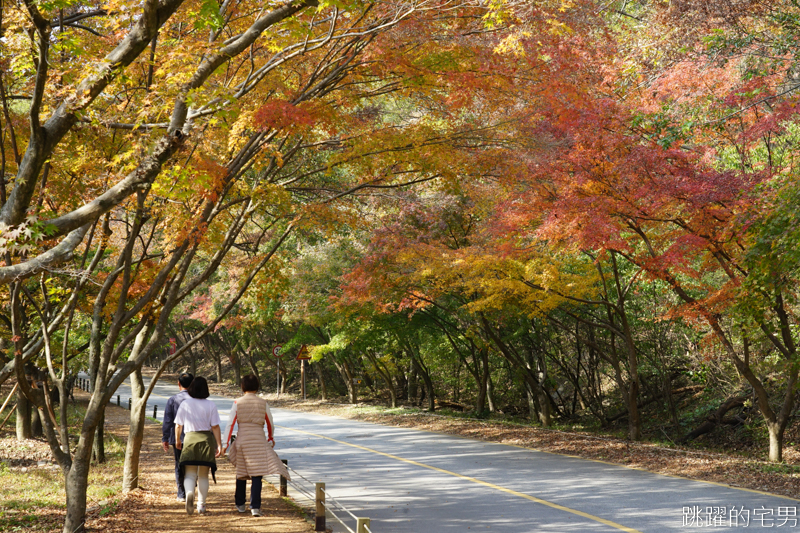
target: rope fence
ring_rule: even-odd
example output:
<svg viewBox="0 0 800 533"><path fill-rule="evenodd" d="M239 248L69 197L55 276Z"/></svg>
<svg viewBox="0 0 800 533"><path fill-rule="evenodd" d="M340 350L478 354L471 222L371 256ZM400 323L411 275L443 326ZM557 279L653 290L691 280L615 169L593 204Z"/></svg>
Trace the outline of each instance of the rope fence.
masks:
<svg viewBox="0 0 800 533"><path fill-rule="evenodd" d="M289 466L287 460L281 460L287 465L287 469L292 472L293 480L288 480L281 475L280 480L280 494L283 498L288 496L288 485L292 486L296 491L315 505L315 531L326 532L326 518L328 514L338 522L350 533L373 533L370 527L370 519L365 517L358 517L327 492L323 482L313 482ZM350 518L339 516L347 514L354 520L356 529L352 529L345 521ZM314 495L310 489L300 484L299 479L314 487Z"/></svg>
<svg viewBox="0 0 800 533"><path fill-rule="evenodd" d="M280 475L279 492L281 497L288 497L287 485L291 484L296 491L315 505L315 531L326 532L326 517L329 513L337 521L350 533L373 533L370 527L370 519L365 517L359 517L354 514L325 490L325 483L311 481L289 466L287 460L282 460L293 474L293 480L289 480ZM79 389L90 392L90 381L86 378L77 378L74 383ZM340 514L346 514L355 521L355 531L341 518ZM310 486L314 487L314 492L297 482L294 479L301 479ZM116 395L116 406L123 407L122 396ZM127 410L132 409L132 398L127 397ZM153 404L153 418L157 418L158 406ZM114 402L113 397L110 403ZM149 408L146 404L145 409Z"/></svg>

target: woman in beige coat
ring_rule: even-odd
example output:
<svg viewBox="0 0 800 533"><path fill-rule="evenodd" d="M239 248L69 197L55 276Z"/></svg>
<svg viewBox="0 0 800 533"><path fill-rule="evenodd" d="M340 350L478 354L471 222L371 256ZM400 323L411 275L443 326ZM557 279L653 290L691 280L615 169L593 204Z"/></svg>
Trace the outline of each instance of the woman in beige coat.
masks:
<svg viewBox="0 0 800 533"><path fill-rule="evenodd" d="M228 454L236 469L236 481L235 502L238 512L245 513L246 480L251 479L250 509L253 516L261 516L261 492L263 475L280 474L289 479L288 470L273 450L274 443L272 415L265 399L258 396L259 382L257 377L251 374L242 378L241 385L244 395L236 400L230 412L226 443L230 443L234 428L238 423L238 431L234 445L236 454L231 454L231 444L228 445Z"/></svg>

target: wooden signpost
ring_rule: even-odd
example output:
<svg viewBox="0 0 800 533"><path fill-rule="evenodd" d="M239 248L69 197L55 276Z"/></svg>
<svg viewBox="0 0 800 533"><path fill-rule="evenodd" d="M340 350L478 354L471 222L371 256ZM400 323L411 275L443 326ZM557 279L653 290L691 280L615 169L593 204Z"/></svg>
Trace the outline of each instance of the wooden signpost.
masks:
<svg viewBox="0 0 800 533"><path fill-rule="evenodd" d="M282 345L277 345L272 348L272 353L277 359L277 366L276 389L276 393L279 397L280 391L280 359L283 355L281 351L283 347Z"/></svg>
<svg viewBox="0 0 800 533"><path fill-rule="evenodd" d="M309 352L308 345L303 344L300 349L296 358L300 362L301 378L301 387L302 399L305 400L306 398L305 370L305 361L311 359Z"/></svg>

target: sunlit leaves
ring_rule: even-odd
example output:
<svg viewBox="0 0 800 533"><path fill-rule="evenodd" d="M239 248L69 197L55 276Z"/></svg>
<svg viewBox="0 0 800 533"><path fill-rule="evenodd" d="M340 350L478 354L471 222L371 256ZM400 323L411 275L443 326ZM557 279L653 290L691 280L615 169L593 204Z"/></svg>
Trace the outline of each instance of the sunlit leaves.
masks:
<svg viewBox="0 0 800 533"><path fill-rule="evenodd" d="M33 215L29 215L24 222L14 227L9 227L0 221L0 253L5 254L5 253L20 254L34 251L36 244L46 238L49 232L52 236L53 226L39 220L37 216Z"/></svg>
<svg viewBox="0 0 800 533"><path fill-rule="evenodd" d="M207 29L218 30L223 26L224 22L223 18L220 14L220 7L217 0L202 0L199 10L194 17L194 27L197 29Z"/></svg>

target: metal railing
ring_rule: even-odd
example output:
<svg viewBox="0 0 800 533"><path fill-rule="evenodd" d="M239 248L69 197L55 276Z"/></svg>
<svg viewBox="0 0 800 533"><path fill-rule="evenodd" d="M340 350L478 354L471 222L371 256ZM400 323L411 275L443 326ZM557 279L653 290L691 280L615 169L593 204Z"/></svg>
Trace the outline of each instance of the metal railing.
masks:
<svg viewBox="0 0 800 533"><path fill-rule="evenodd" d="M370 527L370 519L365 517L358 517L326 491L325 482L312 482L295 470L288 466L288 460L281 460L293 474L293 480L288 480L280 475L280 494L283 498L288 496L287 485L289 484L302 495L315 504L315 531L326 531L326 518L328 514L337 521L350 533L373 533ZM354 530L343 520L340 514L348 514L355 521L356 529ZM314 488L314 494L308 489L295 481L295 477L301 479Z"/></svg>

